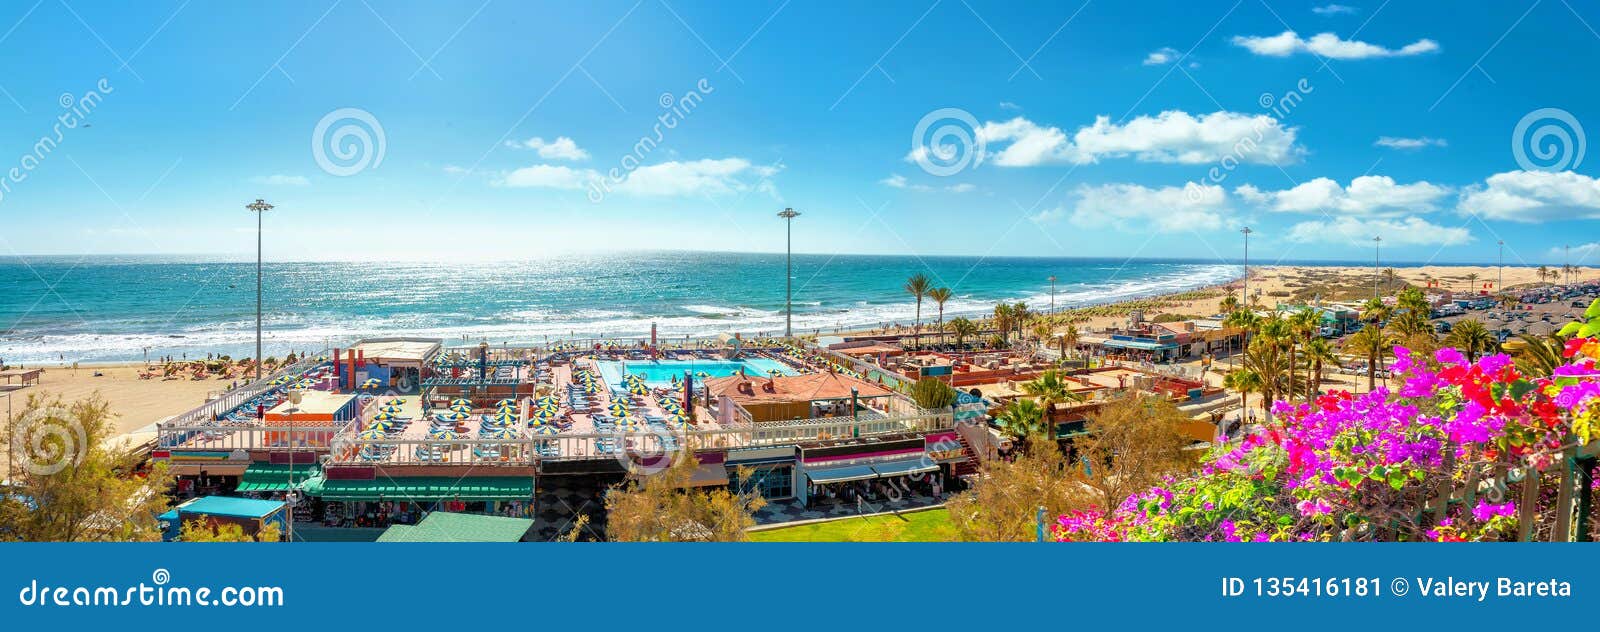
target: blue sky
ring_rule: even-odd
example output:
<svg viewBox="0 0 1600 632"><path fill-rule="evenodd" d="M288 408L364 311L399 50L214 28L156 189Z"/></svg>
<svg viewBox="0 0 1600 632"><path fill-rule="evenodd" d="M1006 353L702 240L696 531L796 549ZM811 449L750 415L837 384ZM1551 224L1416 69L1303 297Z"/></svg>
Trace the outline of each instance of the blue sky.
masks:
<svg viewBox="0 0 1600 632"><path fill-rule="evenodd" d="M575 250L646 248L781 251L784 241L778 209L796 207L795 249L805 252L1238 258L1241 226L1252 227L1251 260L1370 260L1373 235L1383 234L1385 260L1491 263L1504 239L1507 263L1560 263L1569 244L1574 263L1600 260L1591 218L1600 217L1596 158L1579 159L1584 123L1600 130L1600 94L1588 78L1600 56L1600 8L1560 2L1405 3L1109 2L994 3L956 0L864 3L635 1L582 3L317 1L249 4L27 0L0 7L0 52L10 62L0 81L0 134L9 148L0 167L0 254L253 253L254 225L243 205L260 196L275 204L265 233L268 258L428 257L487 258L538 256ZM941 110L930 130L951 122L966 135L912 139L920 121ZM313 144L338 137L358 144L348 161ZM352 120L371 142L336 132ZM62 130L63 98L80 110ZM1513 150L1524 117L1522 144L1555 152Z"/></svg>

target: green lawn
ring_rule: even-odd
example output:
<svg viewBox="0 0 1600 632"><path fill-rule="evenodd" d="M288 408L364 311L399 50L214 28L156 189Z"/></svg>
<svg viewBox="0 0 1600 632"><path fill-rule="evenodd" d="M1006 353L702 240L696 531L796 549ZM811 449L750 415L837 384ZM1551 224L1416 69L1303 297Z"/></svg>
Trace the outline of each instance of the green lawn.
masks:
<svg viewBox="0 0 1600 632"><path fill-rule="evenodd" d="M916 512L863 517L854 517L791 527L787 527L750 533L750 541L761 542L949 542L959 540L955 527L951 524L948 511L942 508Z"/></svg>

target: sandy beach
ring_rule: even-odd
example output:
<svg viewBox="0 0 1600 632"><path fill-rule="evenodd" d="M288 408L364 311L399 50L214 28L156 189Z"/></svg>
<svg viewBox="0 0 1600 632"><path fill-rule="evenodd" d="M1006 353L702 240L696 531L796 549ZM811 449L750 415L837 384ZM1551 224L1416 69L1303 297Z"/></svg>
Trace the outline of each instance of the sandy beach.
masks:
<svg viewBox="0 0 1600 632"><path fill-rule="evenodd" d="M1360 300L1371 297L1375 271L1370 267L1328 266L1251 266L1248 292L1253 296L1259 295L1260 304L1268 307L1281 303L1309 303L1319 297L1323 300ZM1486 283L1494 283L1503 272L1504 287L1512 290L1547 283L1538 279L1537 268L1507 267L1502 270L1494 266L1426 266L1411 268L1394 268L1395 277L1392 281L1378 278L1379 290L1384 295L1391 295L1407 285L1433 291L1447 291L1459 294L1473 292ZM1159 310L1146 314L1147 318L1166 313L1194 316L1208 316L1220 312L1220 304L1226 293L1200 299L1174 302ZM1125 321L1124 316L1094 316L1077 325L1081 328L1100 329ZM1570 276L1573 283L1600 279L1600 268L1580 268ZM1225 286L1236 294L1244 283L1237 282ZM1500 293L1497 288L1485 290L1492 296Z"/></svg>
<svg viewBox="0 0 1600 632"><path fill-rule="evenodd" d="M214 379L199 380L181 379L164 381L160 379L140 380L138 374L144 367L144 363L122 363L80 367L43 365L45 370L39 384L13 391L14 406L19 412L29 396L59 396L68 401L85 398L96 392L108 400L117 416L115 425L118 433L130 433L204 403L208 393L226 390L231 381Z"/></svg>

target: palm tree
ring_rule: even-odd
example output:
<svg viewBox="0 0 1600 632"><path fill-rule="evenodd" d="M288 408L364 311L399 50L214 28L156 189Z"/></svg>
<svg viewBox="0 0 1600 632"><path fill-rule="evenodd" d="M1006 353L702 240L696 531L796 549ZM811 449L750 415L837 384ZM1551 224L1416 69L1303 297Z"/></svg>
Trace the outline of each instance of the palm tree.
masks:
<svg viewBox="0 0 1600 632"><path fill-rule="evenodd" d="M963 346L964 339L978 333L979 327L969 319L962 317L958 317L949 322L949 328L956 338L956 344L958 348Z"/></svg>
<svg viewBox="0 0 1600 632"><path fill-rule="evenodd" d="M1230 314L1240 309L1242 305L1237 296L1230 294L1222 299L1219 304L1219 309L1222 314Z"/></svg>
<svg viewBox="0 0 1600 632"><path fill-rule="evenodd" d="M1384 268L1381 272L1381 278L1386 289L1392 290L1398 279L1398 275L1395 269L1391 267L1389 268Z"/></svg>
<svg viewBox="0 0 1600 632"><path fill-rule="evenodd" d="M1504 309L1510 309L1516 307L1520 302L1518 298L1508 293L1502 293L1498 299L1499 305Z"/></svg>
<svg viewBox="0 0 1600 632"><path fill-rule="evenodd" d="M1469 362L1475 362L1480 355L1498 351L1499 345L1497 338L1478 320L1468 319L1456 323L1444 341L1446 345L1452 346L1462 351L1466 356Z"/></svg>
<svg viewBox="0 0 1600 632"><path fill-rule="evenodd" d="M1332 346L1326 339L1316 338L1308 341L1305 345L1303 351L1303 360L1307 365L1307 387L1304 399L1306 403L1310 403L1319 394L1323 373L1323 367L1329 363L1337 363L1338 359L1333 350Z"/></svg>
<svg viewBox="0 0 1600 632"><path fill-rule="evenodd" d="M1277 399L1277 395L1285 391L1292 373L1286 352L1293 347L1293 336L1289 323L1278 314L1275 313L1258 321L1255 338L1249 343L1242 362L1243 366L1262 376L1262 394L1267 402ZM1267 420L1271 419L1270 404L1266 410Z"/></svg>
<svg viewBox="0 0 1600 632"><path fill-rule="evenodd" d="M1536 270L1536 274L1542 283L1545 281L1551 276L1552 271L1547 266L1541 265Z"/></svg>
<svg viewBox="0 0 1600 632"><path fill-rule="evenodd" d="M1566 361L1563 355L1566 339L1555 332L1544 336L1525 334L1518 335L1518 339L1524 344L1517 352L1514 361L1519 371L1531 378L1547 377L1552 375L1557 367L1564 365Z"/></svg>
<svg viewBox="0 0 1600 632"><path fill-rule="evenodd" d="M1007 339L1013 322L1016 316L1013 305L1009 303L1002 302L995 305L993 313L993 322L1002 340Z"/></svg>
<svg viewBox="0 0 1600 632"><path fill-rule="evenodd" d="M1474 292L1477 282L1480 277L1477 273L1473 272L1465 275L1465 278L1469 284L1468 290L1469 295Z"/></svg>
<svg viewBox="0 0 1600 632"><path fill-rule="evenodd" d="M1079 332L1075 325L1069 323L1060 336L1061 346L1061 354L1063 359L1066 357L1068 345L1072 345L1076 350L1076 346L1080 339Z"/></svg>
<svg viewBox="0 0 1600 632"><path fill-rule="evenodd" d="M905 291L913 295L916 303L916 324L915 331L920 333L920 309L923 299L932 288L932 283L926 275L921 273L917 273L908 278L904 286ZM918 343L920 347L920 336L918 336Z"/></svg>
<svg viewBox="0 0 1600 632"><path fill-rule="evenodd" d="M1012 316L1012 325L1019 337L1022 335L1023 327L1028 321L1034 318L1034 314L1029 309L1025 302L1019 301L1012 304L1011 310Z"/></svg>
<svg viewBox="0 0 1600 632"><path fill-rule="evenodd" d="M1048 434L1051 439L1055 438L1055 426L1053 422L1053 413L1055 405L1059 403L1082 401L1082 396L1072 391L1070 383L1061 377L1058 371L1051 369L1043 372L1035 379L1020 385L1022 392L1036 399L1043 409L1045 417L1049 422Z"/></svg>
<svg viewBox="0 0 1600 632"><path fill-rule="evenodd" d="M1006 406L996 418L997 423L1002 429L1015 438L1020 439L1045 432L1045 418L1044 411L1033 399L1019 399L1013 401Z"/></svg>
<svg viewBox="0 0 1600 632"><path fill-rule="evenodd" d="M1231 371L1224 375L1223 382L1224 387L1239 392L1242 413L1248 412L1248 397L1249 393L1262 391L1263 383L1260 375L1249 369L1242 368ZM1224 434L1225 429L1218 429Z"/></svg>
<svg viewBox="0 0 1600 632"><path fill-rule="evenodd" d="M952 290L944 287L929 289L926 294L928 298L932 300L936 303L938 310L938 329L943 331L943 312L945 304L952 296Z"/></svg>
<svg viewBox="0 0 1600 632"><path fill-rule="evenodd" d="M1286 399L1293 401L1295 392L1296 346L1306 344L1317 335L1320 324L1320 313L1309 307L1305 307L1295 312L1287 319L1290 335L1288 342L1288 389Z"/></svg>
<svg viewBox="0 0 1600 632"><path fill-rule="evenodd" d="M1373 324L1364 328L1344 341L1344 346L1350 352L1363 355L1367 358L1368 391L1375 390L1376 380L1376 372L1381 369L1381 365L1385 356L1391 354L1389 340L1383 329Z"/></svg>

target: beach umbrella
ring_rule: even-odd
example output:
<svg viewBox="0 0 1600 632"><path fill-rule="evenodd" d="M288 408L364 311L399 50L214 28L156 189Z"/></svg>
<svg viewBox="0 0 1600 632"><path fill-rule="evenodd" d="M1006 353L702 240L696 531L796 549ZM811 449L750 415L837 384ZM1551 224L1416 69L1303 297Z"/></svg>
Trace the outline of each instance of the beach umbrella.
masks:
<svg viewBox="0 0 1600 632"><path fill-rule="evenodd" d="M387 421L396 419L395 413L385 412L381 412L373 417L373 420L378 421Z"/></svg>
<svg viewBox="0 0 1600 632"><path fill-rule="evenodd" d="M428 438L431 439L436 439L453 440L459 438L459 434L448 428L435 428L429 431Z"/></svg>
<svg viewBox="0 0 1600 632"><path fill-rule="evenodd" d="M493 419L496 423L506 424L518 421L520 420L519 416L512 413L507 412L496 414Z"/></svg>
<svg viewBox="0 0 1600 632"><path fill-rule="evenodd" d="M649 392L647 387L642 383L635 383L628 388L629 393L637 395L645 395Z"/></svg>
<svg viewBox="0 0 1600 632"><path fill-rule="evenodd" d="M542 408L534 411L532 415L534 418L547 421L558 416L558 412L553 409L548 409Z"/></svg>
<svg viewBox="0 0 1600 632"><path fill-rule="evenodd" d="M466 419L469 415L463 412L451 410L452 412L435 414L435 418L444 421L458 421Z"/></svg>
<svg viewBox="0 0 1600 632"><path fill-rule="evenodd" d="M772 369L768 371L769 375L776 377L784 375L782 370L776 369Z"/></svg>
<svg viewBox="0 0 1600 632"><path fill-rule="evenodd" d="M621 432L638 430L640 426L636 420L631 418L622 418L617 420L615 426L617 431Z"/></svg>
<svg viewBox="0 0 1600 632"><path fill-rule="evenodd" d="M370 428L363 431L357 435L358 439L365 440L381 440L387 438L385 431L377 428Z"/></svg>
<svg viewBox="0 0 1600 632"><path fill-rule="evenodd" d="M519 435L517 430L510 428L498 428L485 433L486 438L501 440L516 439Z"/></svg>
<svg viewBox="0 0 1600 632"><path fill-rule="evenodd" d="M449 409L454 412L469 413L472 411L471 407L467 405L452 405Z"/></svg>
<svg viewBox="0 0 1600 632"><path fill-rule="evenodd" d="M614 401L609 405L608 409L613 415L620 416L625 416L628 414L629 410L628 406L620 401Z"/></svg>
<svg viewBox="0 0 1600 632"><path fill-rule="evenodd" d="M396 398L390 400L386 402L386 405L391 406L399 406L404 405L405 401L401 399Z"/></svg>
<svg viewBox="0 0 1600 632"><path fill-rule="evenodd" d="M459 406L470 406L470 401L464 398L451 399L450 404L452 407Z"/></svg>
<svg viewBox="0 0 1600 632"><path fill-rule="evenodd" d="M515 401L511 399L501 399L496 404L497 407L507 408L512 407L516 405Z"/></svg>
<svg viewBox="0 0 1600 632"><path fill-rule="evenodd" d="M379 412L392 414L401 412L403 410L400 406L396 405L389 405L378 408Z"/></svg>
<svg viewBox="0 0 1600 632"><path fill-rule="evenodd" d="M536 399L536 404L542 406L549 405L554 406L559 404L559 400L553 396L543 396Z"/></svg>
<svg viewBox="0 0 1600 632"><path fill-rule="evenodd" d="M530 429L530 432L535 435L547 436L551 436L559 434L559 430L552 426L546 425L540 425Z"/></svg>
<svg viewBox="0 0 1600 632"><path fill-rule="evenodd" d="M710 374L704 371L700 371L696 373L695 372L695 376L701 378L709 378Z"/></svg>
<svg viewBox="0 0 1600 632"><path fill-rule="evenodd" d="M370 378L361 383L360 388L365 389L375 389L379 387L380 381L374 378Z"/></svg>

